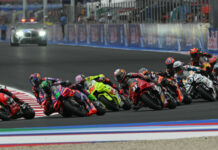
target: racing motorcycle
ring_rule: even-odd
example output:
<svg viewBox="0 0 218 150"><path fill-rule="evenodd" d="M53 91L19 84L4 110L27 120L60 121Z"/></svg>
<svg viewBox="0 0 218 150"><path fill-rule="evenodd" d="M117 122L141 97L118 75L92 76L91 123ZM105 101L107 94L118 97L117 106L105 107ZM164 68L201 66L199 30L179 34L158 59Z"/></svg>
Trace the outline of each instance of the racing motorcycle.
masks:
<svg viewBox="0 0 218 150"><path fill-rule="evenodd" d="M19 105L13 98L3 93L0 93L0 119L4 120L4 121L12 119L22 118L22 117L26 119L33 119L35 116L35 112L31 106L29 104L25 103Z"/></svg>
<svg viewBox="0 0 218 150"><path fill-rule="evenodd" d="M72 115L76 115L82 117L86 116L87 112L86 107L84 106L82 101L80 102L79 102L75 100L73 90L72 90L67 87L61 86L63 85L57 84L59 85L52 85L51 90L52 105L55 112L57 112L63 116L64 117L71 117ZM40 93L44 95L39 96L45 100L41 103L42 107L46 101L46 97L44 93Z"/></svg>
<svg viewBox="0 0 218 150"><path fill-rule="evenodd" d="M209 101L215 101L216 99L216 91L212 81L208 78L199 74L196 73L192 71L190 71L189 74L189 76L185 79L182 80L183 85L184 83L184 88L186 89L187 93L191 95L191 97L195 98L197 97L201 97Z"/></svg>
<svg viewBox="0 0 218 150"><path fill-rule="evenodd" d="M135 79L130 79L128 84L130 85L129 88L130 99L132 100L134 104L136 104L140 103L142 106L151 108L152 109L156 110L160 110L166 107L172 109L176 108L177 103L175 99L166 91L163 92L163 91L160 86L155 85L154 83L150 83L146 81L142 80L138 78L133 78Z"/></svg>
<svg viewBox="0 0 218 150"><path fill-rule="evenodd" d="M113 111L119 111L121 107L122 108L125 110L127 110L131 109L131 104L129 100L128 102L128 99L123 97L121 98L117 90L108 85L101 82L97 82L94 80L87 82L86 85L87 89L89 93L97 98L104 106L106 108Z"/></svg>
<svg viewBox="0 0 218 150"><path fill-rule="evenodd" d="M158 83L160 83L163 87L173 98L177 100L177 104L180 105L182 103L186 104L190 104L192 103L192 99L187 93L185 89L184 91L184 88L179 86L177 81L171 78L164 78L163 76L159 75L158 76ZM175 88L177 89L172 89Z"/></svg>

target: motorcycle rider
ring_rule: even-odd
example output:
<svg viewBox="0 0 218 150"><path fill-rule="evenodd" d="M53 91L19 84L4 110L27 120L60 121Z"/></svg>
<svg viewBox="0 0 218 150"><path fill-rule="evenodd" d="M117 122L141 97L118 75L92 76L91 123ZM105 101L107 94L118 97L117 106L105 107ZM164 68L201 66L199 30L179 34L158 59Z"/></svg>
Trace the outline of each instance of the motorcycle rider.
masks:
<svg viewBox="0 0 218 150"><path fill-rule="evenodd" d="M74 97L77 102L82 105L84 105L88 112L87 111L87 116L94 114L97 112L96 108L90 103L88 99L84 94L77 90L73 90L72 88L72 92L70 96ZM54 109L52 99L52 94L57 94L52 92L54 92L52 88L53 85L57 85L60 83L51 83L53 82L49 80L45 80L40 84L40 88L43 89L44 93L46 93L46 100L50 102L51 103L49 110L51 111L48 113L53 113L54 111Z"/></svg>
<svg viewBox="0 0 218 150"><path fill-rule="evenodd" d="M189 71L194 71L199 77L200 79L201 77L201 82L205 84L205 85L209 85L209 87L212 87L215 92L213 84L213 82L206 77L200 74L197 73L200 73L202 71L200 67L197 67L189 65L182 65L184 64L180 61L176 61L173 66L173 67L175 71L175 76L178 81L178 82L180 86L184 86L183 81L184 78L186 80L189 76L190 74L191 76L191 72ZM190 82L188 79L187 84L185 84L185 89L188 91L191 85L191 80Z"/></svg>
<svg viewBox="0 0 218 150"><path fill-rule="evenodd" d="M32 86L32 90L39 104L44 106L44 113L47 115L49 115L54 112L53 105L51 98L51 96L50 89L53 84L57 84L66 85L70 84L69 81L61 81L61 80L57 78L53 78L47 77L41 78L40 74L39 73L35 73L30 75L29 80ZM48 85L47 89L43 90L40 86L40 85L43 81L47 81ZM39 94L46 92L46 95L47 93L46 99L41 99ZM90 114L95 113L94 109L92 113L92 111L90 111L87 113ZM76 93L75 95L79 97L78 93L77 95Z"/></svg>
<svg viewBox="0 0 218 150"><path fill-rule="evenodd" d="M164 87L167 86L173 91L177 94L177 102L179 103L183 101L183 96L180 89L173 83L174 78L168 73L167 72L167 71L163 73L162 72L158 73L160 72L149 72L148 69L147 69L143 67L139 69L139 73L143 74L144 76L148 76L149 78L153 80L154 83L158 85L159 84ZM164 77L160 80L162 81L157 81L159 80L159 76L160 76ZM171 67L170 68L171 70Z"/></svg>
<svg viewBox="0 0 218 150"><path fill-rule="evenodd" d="M201 66L205 61L207 61L207 59L212 57L212 55L208 53L202 51L197 48L192 48L191 50L190 48L191 63L191 65L196 66L202 67Z"/></svg>
<svg viewBox="0 0 218 150"><path fill-rule="evenodd" d="M149 82L153 81L147 76L145 76L141 73L125 73L127 72L123 69L116 69L114 72L114 76L115 80L119 83L120 93L127 95L129 95L129 87L131 83L130 84L129 80L134 78L138 78L142 80L144 80L148 82ZM134 104L133 109L136 110L140 109L143 106L139 103L132 103ZM145 74L147 70L144 70Z"/></svg>

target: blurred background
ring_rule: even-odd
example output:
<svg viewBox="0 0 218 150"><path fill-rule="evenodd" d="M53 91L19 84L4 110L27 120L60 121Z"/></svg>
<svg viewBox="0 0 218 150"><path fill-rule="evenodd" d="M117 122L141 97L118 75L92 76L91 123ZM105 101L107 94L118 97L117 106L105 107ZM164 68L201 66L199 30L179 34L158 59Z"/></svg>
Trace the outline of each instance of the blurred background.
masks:
<svg viewBox="0 0 218 150"><path fill-rule="evenodd" d="M66 15L68 23L124 23L178 23L209 22L210 14L210 2L214 0L0 0L0 23L12 24L18 21L22 18L25 10L25 17L28 18L33 17L39 22L43 22L45 18L46 24L51 24L59 22L59 18L63 15Z"/></svg>

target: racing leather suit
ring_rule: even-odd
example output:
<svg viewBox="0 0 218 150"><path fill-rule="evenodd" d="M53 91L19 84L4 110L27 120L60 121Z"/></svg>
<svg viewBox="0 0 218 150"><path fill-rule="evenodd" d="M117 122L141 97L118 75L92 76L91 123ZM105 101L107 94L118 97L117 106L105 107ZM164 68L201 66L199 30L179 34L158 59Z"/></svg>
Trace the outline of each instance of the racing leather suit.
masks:
<svg viewBox="0 0 218 150"><path fill-rule="evenodd" d="M201 51L200 51L198 55L194 58L191 58L191 64L192 66L196 66L200 67L206 60L207 62L207 59L212 57L212 55L208 53Z"/></svg>
<svg viewBox="0 0 218 150"><path fill-rule="evenodd" d="M14 99L14 101L20 105L24 103L23 101L18 98L13 94L12 95L12 91L11 93L8 89L4 88L0 88L0 93L3 93L9 96Z"/></svg>

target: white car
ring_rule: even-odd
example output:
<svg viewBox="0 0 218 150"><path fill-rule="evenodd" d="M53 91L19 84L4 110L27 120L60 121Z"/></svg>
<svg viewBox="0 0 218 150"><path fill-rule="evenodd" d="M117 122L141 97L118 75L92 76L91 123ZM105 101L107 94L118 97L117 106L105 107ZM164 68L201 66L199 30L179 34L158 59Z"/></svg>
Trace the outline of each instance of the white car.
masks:
<svg viewBox="0 0 218 150"><path fill-rule="evenodd" d="M47 46L47 35L45 27L44 28L42 24L35 22L18 22L15 27L12 27L11 32L10 41L10 45L13 46L19 46L19 44L38 44L40 46Z"/></svg>

